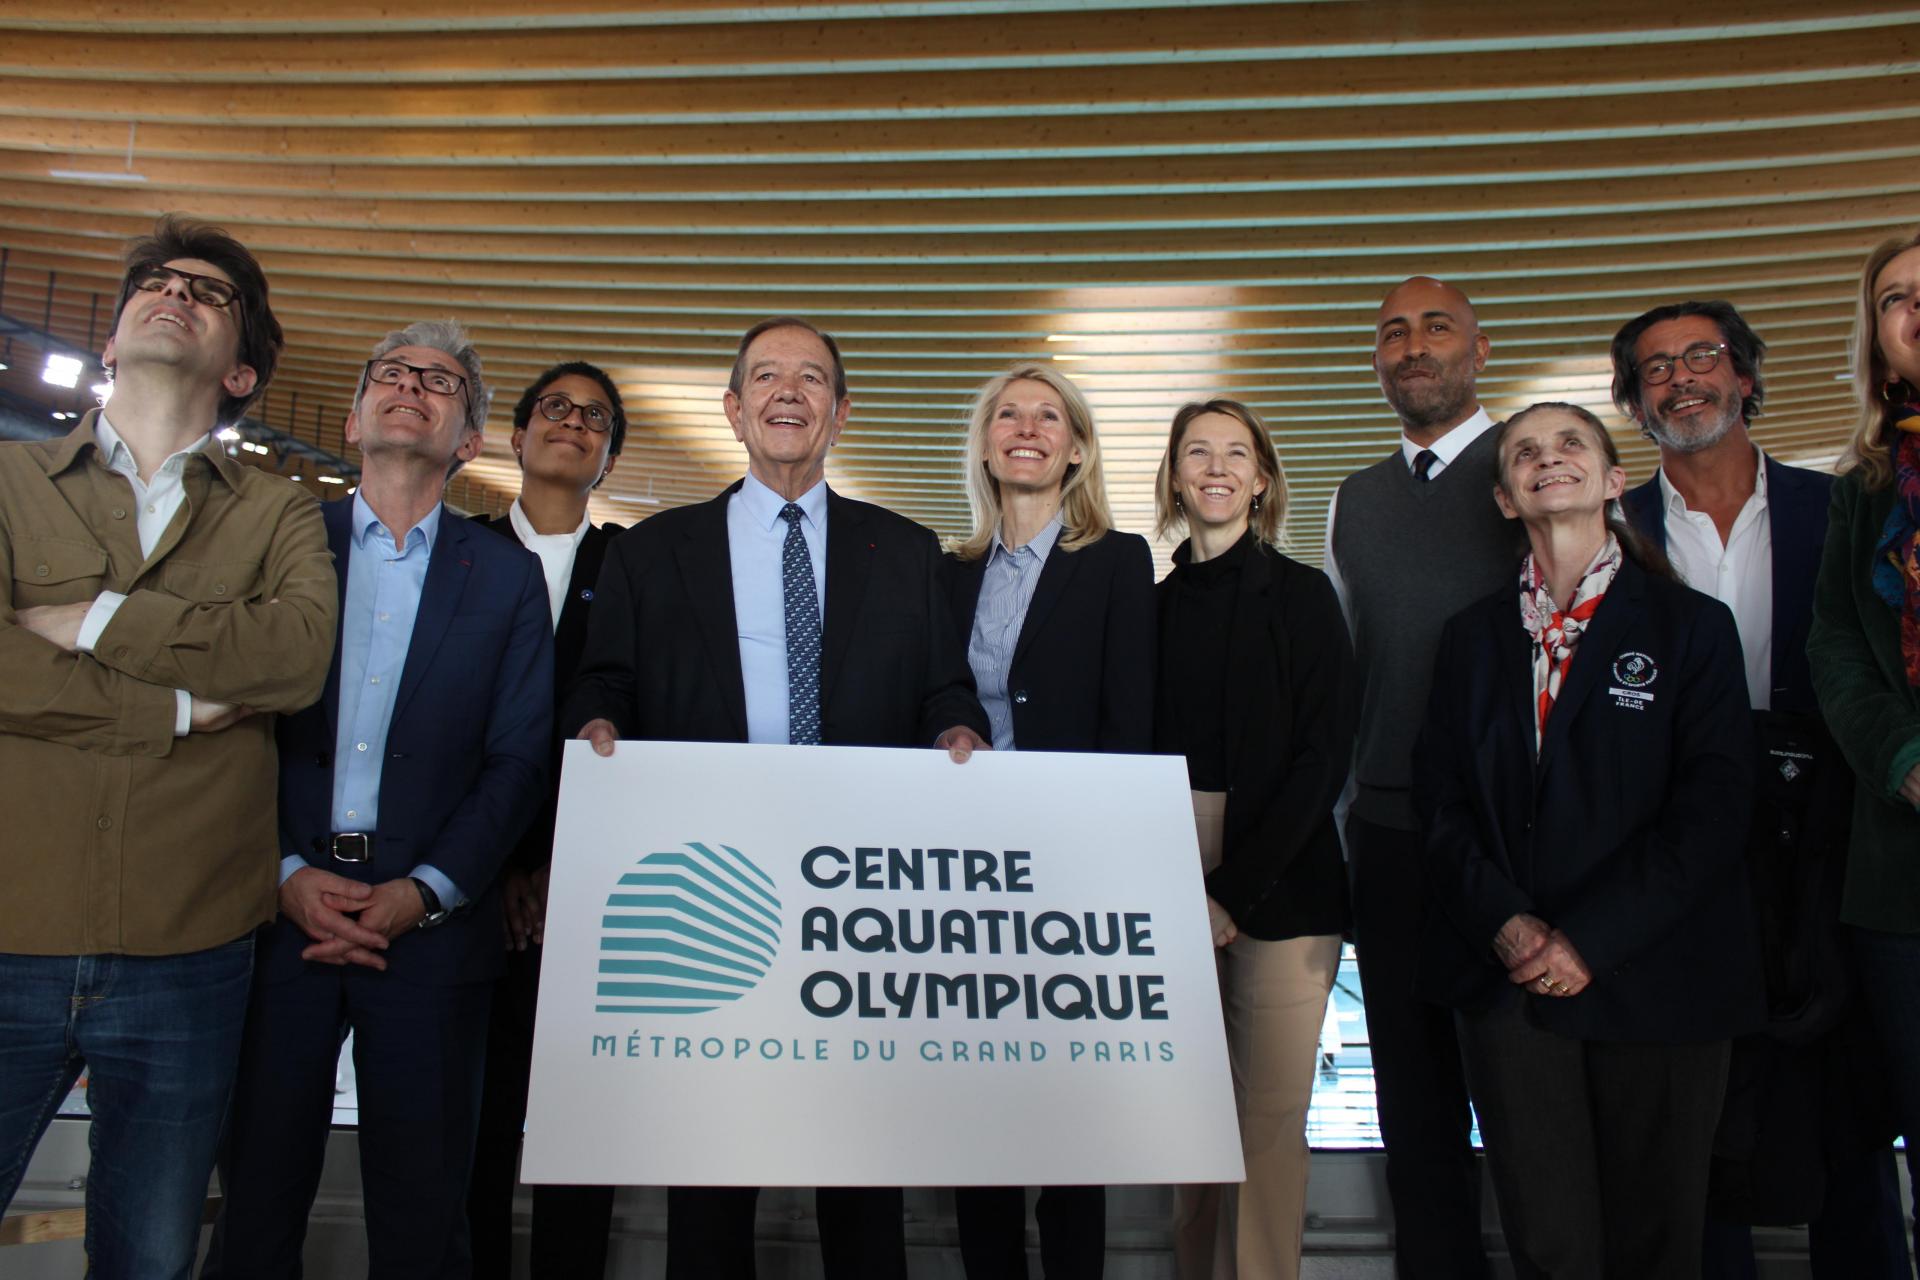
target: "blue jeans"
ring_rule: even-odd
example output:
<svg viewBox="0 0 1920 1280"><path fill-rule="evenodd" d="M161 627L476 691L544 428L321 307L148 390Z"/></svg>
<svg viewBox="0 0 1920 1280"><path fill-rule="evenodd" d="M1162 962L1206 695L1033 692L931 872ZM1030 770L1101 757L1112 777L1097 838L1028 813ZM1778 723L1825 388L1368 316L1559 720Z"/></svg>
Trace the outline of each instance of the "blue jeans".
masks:
<svg viewBox="0 0 1920 1280"><path fill-rule="evenodd" d="M1920 1191L1920 935L1900 935L1855 927L1851 930L1861 983L1861 993L1886 1048L1896 1114L1906 1145L1906 1157L1913 1184ZM1920 1245L1920 1221L1914 1225L1915 1244Z"/></svg>
<svg viewBox="0 0 1920 1280"><path fill-rule="evenodd" d="M185 1280L193 1263L214 1156L236 1067L252 967L252 934L227 945L171 957L0 955L0 1208L12 1201L33 1151L83 1068L88 1072L91 1165L86 1195L89 1274L99 1280Z"/></svg>

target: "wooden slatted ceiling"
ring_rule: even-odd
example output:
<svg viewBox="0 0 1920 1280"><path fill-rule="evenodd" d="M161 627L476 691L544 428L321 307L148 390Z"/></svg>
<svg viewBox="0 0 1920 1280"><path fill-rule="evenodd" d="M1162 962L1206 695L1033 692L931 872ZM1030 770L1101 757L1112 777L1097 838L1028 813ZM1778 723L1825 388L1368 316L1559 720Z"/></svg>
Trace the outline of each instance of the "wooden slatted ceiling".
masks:
<svg viewBox="0 0 1920 1280"><path fill-rule="evenodd" d="M515 490L504 417L524 382L551 361L582 356L617 371L637 425L596 513L622 521L711 494L742 467L717 401L738 332L770 312L806 314L842 338L855 394L855 421L829 467L835 484L952 532L963 527L958 430L973 388L1014 359L1053 360L1083 382L1099 413L1118 518L1144 532L1167 419L1183 400L1220 392L1249 400L1269 419L1294 486L1296 548L1316 559L1327 494L1343 475L1387 452L1396 433L1368 365L1373 311L1387 287L1416 271L1450 278L1472 293L1495 349L1480 387L1496 416L1543 397L1574 399L1605 411L1639 476L1651 455L1607 404L1606 340L1627 316L1680 296L1729 297L1772 343L1762 442L1789 460L1831 460L1850 425L1845 348L1856 264L1877 237L1920 220L1920 9L1888 3L1755 1L1724 12L1629 0L1609 4L1417 3L1154 4L1093 0L744 5L713 0L428 0L397 10L384 0L325 0L302 7L208 0L152 4L12 0L0 10L0 244L9 256L0 308L97 348L116 284L118 243L170 208L219 220L261 253L290 346L262 415L273 425L334 451L358 366L375 336L410 319L455 313L471 325L499 390L487 454L467 470L455 500L500 510ZM39 395L36 360L15 356L0 389Z"/></svg>

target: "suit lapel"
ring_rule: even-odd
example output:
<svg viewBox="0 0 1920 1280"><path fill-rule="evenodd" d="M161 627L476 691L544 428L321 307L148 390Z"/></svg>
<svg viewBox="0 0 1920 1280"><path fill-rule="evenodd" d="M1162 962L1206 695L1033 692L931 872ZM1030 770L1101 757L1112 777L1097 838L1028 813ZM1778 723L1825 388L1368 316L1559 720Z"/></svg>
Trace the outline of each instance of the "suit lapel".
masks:
<svg viewBox="0 0 1920 1280"><path fill-rule="evenodd" d="M1020 661L1066 591L1084 557L1091 547L1072 552L1062 551L1057 542L1043 563L1042 569L1024 618L1012 659L1016 665Z"/></svg>
<svg viewBox="0 0 1920 1280"><path fill-rule="evenodd" d="M959 635L963 647L969 645L974 619L983 585L987 556L972 560L949 559L949 567L952 573L953 589L951 603L954 620L960 627Z"/></svg>
<svg viewBox="0 0 1920 1280"><path fill-rule="evenodd" d="M1766 459L1769 528L1772 554L1772 669L1769 682L1775 695L1783 690L1792 655L1804 652L1806 624L1810 614L1812 592L1819 570L1825 537L1807 537L1807 530L1825 530L1829 497L1825 487Z"/></svg>
<svg viewBox="0 0 1920 1280"><path fill-rule="evenodd" d="M1520 619L1517 589L1508 599L1508 607L1498 612L1493 620L1493 647L1496 657L1495 687L1497 699L1504 704L1528 750L1529 757L1537 760L1540 746L1536 739L1537 710L1533 690L1533 642Z"/></svg>
<svg viewBox="0 0 1920 1280"><path fill-rule="evenodd" d="M826 610L823 622L823 647L821 677L821 707L824 718L840 670L857 629L857 618L871 572L876 548L866 534L867 513L861 505L840 497L828 488Z"/></svg>
<svg viewBox="0 0 1920 1280"><path fill-rule="evenodd" d="M703 505L686 527L675 550L683 582L705 648L713 664L721 696L740 741L746 740L748 730L743 676L739 656L739 632L733 594L733 574L727 524L728 504L741 485L737 482L715 499Z"/></svg>
<svg viewBox="0 0 1920 1280"><path fill-rule="evenodd" d="M1612 664L1619 650L1620 642L1642 611L1644 576L1640 568L1624 555L1617 576L1583 634L1551 712L1540 749L1539 768L1544 771L1560 744L1565 740L1577 712Z"/></svg>
<svg viewBox="0 0 1920 1280"><path fill-rule="evenodd" d="M395 720L402 714L430 666L468 582L473 562L467 542L473 531L469 521L453 517L443 509L431 554L393 712Z"/></svg>
<svg viewBox="0 0 1920 1280"><path fill-rule="evenodd" d="M583 647L593 593L611 535L601 526L589 526L576 550L555 631L556 676L563 679L569 676ZM562 662L561 655L568 655Z"/></svg>
<svg viewBox="0 0 1920 1280"><path fill-rule="evenodd" d="M348 574L351 561L351 514L354 500L347 499L322 504L323 521L329 547L334 557L339 595L334 653L321 700L328 722L328 742L337 740L343 630L346 620L346 599Z"/></svg>

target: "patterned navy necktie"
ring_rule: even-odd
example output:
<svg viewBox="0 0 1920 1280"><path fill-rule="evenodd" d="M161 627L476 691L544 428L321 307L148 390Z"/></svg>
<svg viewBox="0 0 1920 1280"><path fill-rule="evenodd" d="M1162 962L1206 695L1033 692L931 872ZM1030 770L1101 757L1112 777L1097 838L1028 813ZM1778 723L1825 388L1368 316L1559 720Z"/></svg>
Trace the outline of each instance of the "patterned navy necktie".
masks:
<svg viewBox="0 0 1920 1280"><path fill-rule="evenodd" d="M797 504L787 503L779 514L789 524L783 547L783 584L789 688L789 742L814 746L821 742L820 685L821 623L815 580L809 552L800 525L805 514Z"/></svg>

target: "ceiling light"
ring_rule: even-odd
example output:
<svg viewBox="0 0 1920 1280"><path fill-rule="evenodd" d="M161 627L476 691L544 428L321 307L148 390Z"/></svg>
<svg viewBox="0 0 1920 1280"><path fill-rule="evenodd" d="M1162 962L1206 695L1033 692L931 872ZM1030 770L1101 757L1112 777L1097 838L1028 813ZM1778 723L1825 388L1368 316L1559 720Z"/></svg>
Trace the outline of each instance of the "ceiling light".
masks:
<svg viewBox="0 0 1920 1280"><path fill-rule="evenodd" d="M103 403L109 399L113 390L113 383L108 380L90 385L90 392Z"/></svg>
<svg viewBox="0 0 1920 1280"><path fill-rule="evenodd" d="M82 361L72 356L54 353L47 355L42 377L46 383L66 388L73 388L77 385L78 379L83 367Z"/></svg>
<svg viewBox="0 0 1920 1280"><path fill-rule="evenodd" d="M345 484L345 480L339 476L325 475L316 476L317 481L324 484L339 485Z"/></svg>
<svg viewBox="0 0 1920 1280"><path fill-rule="evenodd" d="M295 482L299 482L303 480L303 476L299 474L293 474L287 478Z"/></svg>
<svg viewBox="0 0 1920 1280"><path fill-rule="evenodd" d="M0 372L6 371L11 366L5 361L0 359Z"/></svg>
<svg viewBox="0 0 1920 1280"><path fill-rule="evenodd" d="M51 413L51 417L57 421L66 421L69 416L68 412L55 410Z"/></svg>
<svg viewBox="0 0 1920 1280"><path fill-rule="evenodd" d="M225 442L233 442L241 439L241 434L235 427L228 427L216 432L216 438Z"/></svg>
<svg viewBox="0 0 1920 1280"><path fill-rule="evenodd" d="M49 169L49 176L61 179L113 183L143 183L149 181L145 175L135 172L105 171L58 169Z"/></svg>

